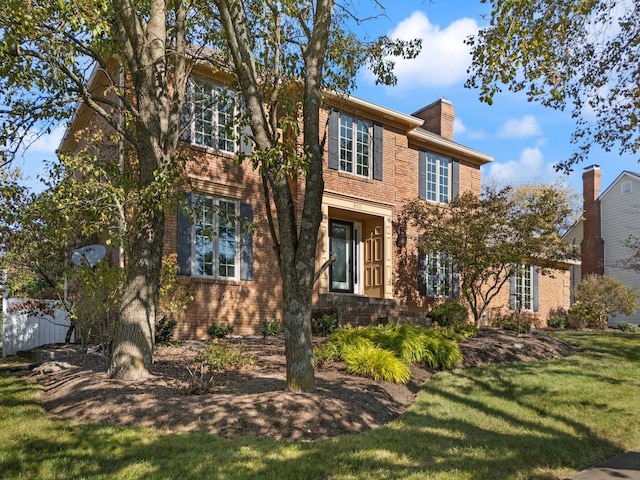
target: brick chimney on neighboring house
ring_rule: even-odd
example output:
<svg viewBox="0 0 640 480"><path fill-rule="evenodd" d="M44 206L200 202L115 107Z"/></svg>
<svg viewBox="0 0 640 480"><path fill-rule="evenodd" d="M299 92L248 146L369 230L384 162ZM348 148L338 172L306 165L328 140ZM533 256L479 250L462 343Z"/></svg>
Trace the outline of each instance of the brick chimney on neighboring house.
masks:
<svg viewBox="0 0 640 480"><path fill-rule="evenodd" d="M413 113L413 116L423 119L424 123L422 127L426 130L441 136L446 139L453 141L453 134L455 114L453 105L447 98L442 98Z"/></svg>
<svg viewBox="0 0 640 480"><path fill-rule="evenodd" d="M589 167L586 167L582 177L583 181L583 239L581 243L581 257L582 261L581 270L582 277L588 274L604 274L604 241L601 235L601 219L600 198L599 200L601 172L598 165L593 165Z"/></svg>

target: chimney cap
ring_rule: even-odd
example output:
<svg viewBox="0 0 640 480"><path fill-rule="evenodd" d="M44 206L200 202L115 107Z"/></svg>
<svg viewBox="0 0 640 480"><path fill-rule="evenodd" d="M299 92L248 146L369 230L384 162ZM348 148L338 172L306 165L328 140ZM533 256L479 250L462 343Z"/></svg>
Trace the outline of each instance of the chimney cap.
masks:
<svg viewBox="0 0 640 480"><path fill-rule="evenodd" d="M594 164L584 168L585 172L592 170L598 170L600 169L600 165L596 164Z"/></svg>

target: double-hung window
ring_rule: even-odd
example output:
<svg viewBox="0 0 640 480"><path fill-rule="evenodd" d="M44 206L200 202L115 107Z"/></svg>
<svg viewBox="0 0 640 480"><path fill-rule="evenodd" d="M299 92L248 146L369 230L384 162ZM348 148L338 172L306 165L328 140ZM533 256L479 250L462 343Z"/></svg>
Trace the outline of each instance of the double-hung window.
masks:
<svg viewBox="0 0 640 480"><path fill-rule="evenodd" d="M512 280L512 289L511 294L513 298L511 303L515 310L520 309L531 311L534 310L534 304L533 300L534 294L534 267L531 265L521 265L517 270Z"/></svg>
<svg viewBox="0 0 640 480"><path fill-rule="evenodd" d="M427 151L419 151L419 198L433 202L442 203L447 203L458 195L459 191L459 174L460 164L459 160L439 154Z"/></svg>
<svg viewBox="0 0 640 480"><path fill-rule="evenodd" d="M238 279L239 245L239 234L237 226L238 205L236 201L213 197L203 196L198 196L195 203L194 247L194 272L196 276L210 277L220 279Z"/></svg>
<svg viewBox="0 0 640 480"><path fill-rule="evenodd" d="M191 89L186 105L191 109L190 115L193 120L190 126L189 136L194 144L231 153L235 153L237 149L235 120L236 114L236 100L233 92L215 84L199 79L193 79L190 85Z"/></svg>
<svg viewBox="0 0 640 480"><path fill-rule="evenodd" d="M427 200L442 203L448 202L450 198L450 158L427 151L426 166L426 188Z"/></svg>
<svg viewBox="0 0 640 480"><path fill-rule="evenodd" d="M453 273L453 269L451 259L446 253L436 252L428 253L426 263L427 273L426 277L427 281L427 295L434 297L452 297Z"/></svg>
<svg viewBox="0 0 640 480"><path fill-rule="evenodd" d="M359 119L344 115L340 115L339 124L339 170L345 172L351 173L368 178L370 174L372 162L371 155L371 124Z"/></svg>

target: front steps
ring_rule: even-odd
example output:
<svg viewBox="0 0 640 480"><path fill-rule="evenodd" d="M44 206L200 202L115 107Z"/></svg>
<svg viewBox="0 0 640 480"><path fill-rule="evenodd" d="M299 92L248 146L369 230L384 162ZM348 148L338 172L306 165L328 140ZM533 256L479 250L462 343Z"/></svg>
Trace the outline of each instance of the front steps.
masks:
<svg viewBox="0 0 640 480"><path fill-rule="evenodd" d="M340 325L365 326L379 325L390 323L414 323L426 325L427 321L426 314L418 311L410 311L406 306L395 299L384 299L351 294L330 293L328 294L321 294L312 307L312 314L314 318L326 314L336 314Z"/></svg>

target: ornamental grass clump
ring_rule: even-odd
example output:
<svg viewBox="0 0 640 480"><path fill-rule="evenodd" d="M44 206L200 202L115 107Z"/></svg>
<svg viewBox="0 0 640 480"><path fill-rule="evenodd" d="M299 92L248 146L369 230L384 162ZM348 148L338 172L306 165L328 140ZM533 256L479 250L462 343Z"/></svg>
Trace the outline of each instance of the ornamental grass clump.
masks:
<svg viewBox="0 0 640 480"><path fill-rule="evenodd" d="M391 352L365 343L358 346L348 349L344 356L344 360L347 373L369 377L375 380L379 380L396 383L407 383L411 377L411 371L407 364L398 358Z"/></svg>
<svg viewBox="0 0 640 480"><path fill-rule="evenodd" d="M418 363L432 369L450 369L462 362L462 355L456 342L439 335L437 331L416 325L402 324L374 327L342 327L335 331L324 344L316 349L315 356L318 365L330 361L345 361L349 372L374 378L401 383L406 383L405 372L410 372L409 363ZM359 357L364 355L370 355L369 359ZM399 367L398 362L402 363L405 368ZM396 360L389 360L390 356Z"/></svg>

